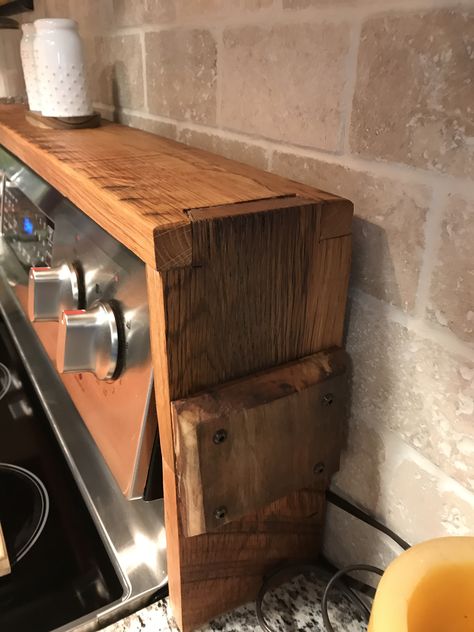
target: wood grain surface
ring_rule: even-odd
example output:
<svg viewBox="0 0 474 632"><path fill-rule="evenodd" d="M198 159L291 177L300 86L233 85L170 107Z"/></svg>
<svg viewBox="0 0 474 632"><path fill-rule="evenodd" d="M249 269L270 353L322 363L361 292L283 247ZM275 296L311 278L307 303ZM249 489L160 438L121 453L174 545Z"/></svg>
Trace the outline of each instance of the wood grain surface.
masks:
<svg viewBox="0 0 474 632"><path fill-rule="evenodd" d="M180 399L205 388L307 356L322 350L342 346L344 316L351 257L351 236L321 240L321 210L319 204L297 197L278 199L279 208L268 211L268 200L212 210L209 214L201 210L193 211L193 267L171 270L163 274L166 328L171 399Z"/></svg>
<svg viewBox="0 0 474 632"><path fill-rule="evenodd" d="M174 445L179 440L174 431L171 411L177 400L204 395L209 389L252 374L343 344L343 327L351 254L350 223L353 205L338 199L326 206L309 198L291 194L276 198L188 210L192 248L192 266L158 272L149 265L147 271L155 384L163 463L170 594L175 618L183 631L191 630L218 614L255 597L265 571L281 561L313 559L319 550L324 516L324 489L302 489L289 493L282 489L282 497L251 514L222 526L206 525L206 534L187 537L188 527L180 514L185 492L180 484L184 472ZM325 455L330 472L338 463L341 416L335 423L336 430L331 438L331 447ZM301 399L289 412L294 423L306 408Z"/></svg>
<svg viewBox="0 0 474 632"><path fill-rule="evenodd" d="M165 292L162 275L151 267L147 267L150 309L155 325L151 330L152 355L154 364L155 388L163 463L163 469L169 588L173 614L182 632L189 632L215 616L255 597L265 572L283 561L316 559L320 549L324 522L325 500L324 490L300 490L276 501L259 511L203 535L186 538L178 508L178 480L180 474L176 467L171 412L168 353L171 342L166 335Z"/></svg>
<svg viewBox="0 0 474 632"><path fill-rule="evenodd" d="M343 349L332 352L322 352L301 360L210 389L201 394L172 403L173 432L175 449L176 468L179 473L179 509L185 536L192 536L213 531L222 525L259 510L274 501L301 489L318 487L323 490L338 467L348 395L347 357Z"/></svg>
<svg viewBox="0 0 474 632"><path fill-rule="evenodd" d="M337 197L233 161L144 132L116 124L106 124L97 129L71 130L39 129L26 121L24 105L0 105L0 143L56 188L108 232L154 268L162 270L192 264L191 219L185 211L286 195L298 195L309 198L323 207L342 200Z"/></svg>

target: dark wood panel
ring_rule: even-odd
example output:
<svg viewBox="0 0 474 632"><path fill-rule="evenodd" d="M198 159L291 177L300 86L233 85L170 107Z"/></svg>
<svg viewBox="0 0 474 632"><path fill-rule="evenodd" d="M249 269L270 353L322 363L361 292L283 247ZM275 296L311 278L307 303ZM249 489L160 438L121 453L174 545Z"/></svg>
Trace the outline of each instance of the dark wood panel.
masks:
<svg viewBox="0 0 474 632"><path fill-rule="evenodd" d="M166 321L168 344L171 399L179 399L199 390L315 353L323 349L342 346L345 301L350 270L351 236L320 241L321 205L295 197L289 206L282 203L282 209L258 212L259 202L254 204L254 211L215 217L196 214L192 222L194 267L172 270L164 274Z"/></svg>
<svg viewBox="0 0 474 632"><path fill-rule="evenodd" d="M338 469L344 421L346 417L348 388L347 355L341 349L330 352L321 352L307 358L207 390L200 394L172 403L173 434L175 448L176 468L179 473L179 508L183 530L188 537L210 532L224 524L234 521L300 489L326 486L331 475Z"/></svg>

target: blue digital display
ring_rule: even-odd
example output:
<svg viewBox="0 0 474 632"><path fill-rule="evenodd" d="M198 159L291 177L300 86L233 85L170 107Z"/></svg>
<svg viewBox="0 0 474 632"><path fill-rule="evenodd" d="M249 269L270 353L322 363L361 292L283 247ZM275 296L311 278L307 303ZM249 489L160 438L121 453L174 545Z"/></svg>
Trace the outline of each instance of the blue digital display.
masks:
<svg viewBox="0 0 474 632"><path fill-rule="evenodd" d="M23 220L23 230L26 234L31 235L32 235L34 231L34 227L33 223L29 217L24 217Z"/></svg>

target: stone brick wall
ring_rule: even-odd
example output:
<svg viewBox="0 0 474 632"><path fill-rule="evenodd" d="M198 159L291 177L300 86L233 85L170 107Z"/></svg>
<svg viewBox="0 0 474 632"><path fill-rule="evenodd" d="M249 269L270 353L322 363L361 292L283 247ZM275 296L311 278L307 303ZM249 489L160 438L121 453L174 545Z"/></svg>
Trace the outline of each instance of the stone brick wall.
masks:
<svg viewBox="0 0 474 632"><path fill-rule="evenodd" d="M353 363L352 416L340 472L333 486L369 510L411 542L444 534L465 534L474 532L474 184L474 4L452 0L36 0L38 16L75 17L84 37L96 105L107 117L231 157L349 197L355 202L354 257L347 340ZM382 563L394 553L386 541L335 509L329 509L326 549L338 563L355 560Z"/></svg>

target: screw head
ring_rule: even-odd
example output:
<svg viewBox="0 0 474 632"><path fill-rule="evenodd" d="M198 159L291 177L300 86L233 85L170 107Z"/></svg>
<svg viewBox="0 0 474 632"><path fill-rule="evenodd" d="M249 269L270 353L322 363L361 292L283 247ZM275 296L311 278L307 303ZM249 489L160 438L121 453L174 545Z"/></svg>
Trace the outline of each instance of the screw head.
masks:
<svg viewBox="0 0 474 632"><path fill-rule="evenodd" d="M227 438L227 431L224 429L220 429L215 432L213 436L213 440L214 444L218 445L224 442Z"/></svg>
<svg viewBox="0 0 474 632"><path fill-rule="evenodd" d="M319 475L320 475L324 472L325 468L324 463L320 462L316 464L313 469L314 474Z"/></svg>
<svg viewBox="0 0 474 632"><path fill-rule="evenodd" d="M334 400L333 394L331 393L325 393L322 398L322 402L323 406L328 406L332 404Z"/></svg>
<svg viewBox="0 0 474 632"><path fill-rule="evenodd" d="M220 520L224 519L227 514L227 509L225 506L221 506L217 508L216 508L214 512L214 516L216 520Z"/></svg>

